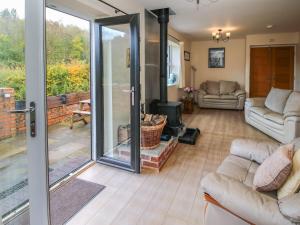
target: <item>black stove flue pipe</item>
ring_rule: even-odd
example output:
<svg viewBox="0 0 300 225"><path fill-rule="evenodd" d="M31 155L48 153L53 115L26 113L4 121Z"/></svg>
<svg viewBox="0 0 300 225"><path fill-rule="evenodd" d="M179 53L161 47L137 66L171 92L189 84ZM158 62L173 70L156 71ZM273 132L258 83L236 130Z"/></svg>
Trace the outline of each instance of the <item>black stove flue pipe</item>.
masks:
<svg viewBox="0 0 300 225"><path fill-rule="evenodd" d="M168 97L167 78L167 64L168 44L168 29L169 15L173 15L173 12L168 8L164 8L162 9L152 10L153 13L157 15L159 24L160 24L160 102L165 103L169 102L168 101Z"/></svg>

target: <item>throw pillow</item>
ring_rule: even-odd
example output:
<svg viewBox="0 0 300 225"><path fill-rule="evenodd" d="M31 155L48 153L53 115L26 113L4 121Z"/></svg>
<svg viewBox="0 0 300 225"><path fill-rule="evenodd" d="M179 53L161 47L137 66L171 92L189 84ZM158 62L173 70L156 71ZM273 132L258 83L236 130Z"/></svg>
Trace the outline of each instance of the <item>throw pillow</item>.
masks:
<svg viewBox="0 0 300 225"><path fill-rule="evenodd" d="M278 199L281 199L289 195L296 193L300 188L300 150L298 150L294 155L293 160L292 171L288 178L284 184L278 191L277 193Z"/></svg>
<svg viewBox="0 0 300 225"><path fill-rule="evenodd" d="M290 94L286 103L286 105L284 109L284 114L295 112L300 112L300 103L299 105L300 99L300 92L295 92L295 91Z"/></svg>
<svg viewBox="0 0 300 225"><path fill-rule="evenodd" d="M284 109L286 105L287 100L292 91L290 90L280 89L276 88L272 88L267 97L265 102L265 106L269 109L273 111L278 113L283 114Z"/></svg>
<svg viewBox="0 0 300 225"><path fill-rule="evenodd" d="M220 81L220 94L222 95L231 94L235 92L236 90L237 85L236 82L232 81Z"/></svg>
<svg viewBox="0 0 300 225"><path fill-rule="evenodd" d="M255 174L253 182L254 187L258 191L272 191L276 190L281 187L288 177L291 171L292 165L292 160L294 152L294 146L295 145L291 144L280 146L278 150L276 151L263 162L258 168Z"/></svg>
<svg viewBox="0 0 300 225"><path fill-rule="evenodd" d="M207 93L211 95L219 95L220 93L220 86L219 82L213 81L207 81L206 83Z"/></svg>

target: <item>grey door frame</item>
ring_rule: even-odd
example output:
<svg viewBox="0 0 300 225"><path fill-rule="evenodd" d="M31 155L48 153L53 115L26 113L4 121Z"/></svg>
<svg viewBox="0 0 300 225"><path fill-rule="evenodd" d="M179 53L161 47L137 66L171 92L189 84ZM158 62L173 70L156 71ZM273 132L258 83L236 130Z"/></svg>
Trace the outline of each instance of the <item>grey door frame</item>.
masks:
<svg viewBox="0 0 300 225"><path fill-rule="evenodd" d="M130 15L126 15L96 19L94 23L93 35L94 39L93 51L95 51L94 57L93 59L95 68L94 73L95 79L94 77L95 92L94 99L96 104L94 104L95 112L95 129L96 151L97 162L137 173L140 173L140 96L140 47L139 14L132 14ZM103 68L105 65L103 64L102 27L112 25L118 25L120 24L129 24L130 26L131 39L130 56L130 83L133 88L134 99L131 98L131 148L130 163L123 162L115 159L104 156L104 119L103 106L104 108L103 99L103 80L104 72Z"/></svg>
<svg viewBox="0 0 300 225"><path fill-rule="evenodd" d="M49 198L48 166L47 131L47 127L46 88L45 76L46 72L45 35L45 0L25 0L25 54L26 76L26 104L29 109L29 102L35 102L36 106L36 137L30 137L30 130L29 113L26 114L26 132L27 140L28 162L29 199L30 221L31 225L50 225Z"/></svg>

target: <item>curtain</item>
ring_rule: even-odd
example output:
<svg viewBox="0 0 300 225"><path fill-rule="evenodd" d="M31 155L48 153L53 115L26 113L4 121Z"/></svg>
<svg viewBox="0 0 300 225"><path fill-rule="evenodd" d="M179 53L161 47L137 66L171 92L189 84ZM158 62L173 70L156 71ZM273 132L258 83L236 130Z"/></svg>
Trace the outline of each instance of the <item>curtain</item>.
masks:
<svg viewBox="0 0 300 225"><path fill-rule="evenodd" d="M180 66L179 83L179 88L184 88L185 86L185 68L184 51L184 42L179 42L180 48Z"/></svg>

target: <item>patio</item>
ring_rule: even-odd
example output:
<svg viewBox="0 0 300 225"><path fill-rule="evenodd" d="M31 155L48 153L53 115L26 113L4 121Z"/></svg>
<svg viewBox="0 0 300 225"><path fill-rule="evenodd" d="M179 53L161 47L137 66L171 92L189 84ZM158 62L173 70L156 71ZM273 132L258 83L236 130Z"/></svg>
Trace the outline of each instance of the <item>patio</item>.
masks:
<svg viewBox="0 0 300 225"><path fill-rule="evenodd" d="M69 123L61 123L49 127L48 133L49 169L49 183L52 184L56 182L90 160L91 156L91 145L90 124L86 125L82 123L76 123L73 129L69 129ZM0 215L4 215L9 213L14 210L18 206L27 202L28 196L27 163L26 138L24 134L18 134L17 136L5 139L0 141L0 178L1 182L0 191Z"/></svg>

